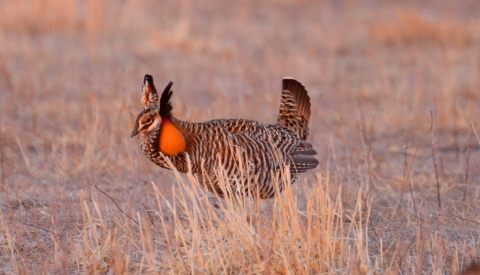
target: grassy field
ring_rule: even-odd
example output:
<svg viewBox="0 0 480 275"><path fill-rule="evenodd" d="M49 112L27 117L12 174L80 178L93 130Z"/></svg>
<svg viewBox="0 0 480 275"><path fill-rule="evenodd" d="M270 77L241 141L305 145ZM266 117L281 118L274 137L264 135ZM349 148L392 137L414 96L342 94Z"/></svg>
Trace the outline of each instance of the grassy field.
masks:
<svg viewBox="0 0 480 275"><path fill-rule="evenodd" d="M0 274L459 274L480 257L480 7L478 0L452 1L262 1L150 1L2 0L0 10ZM242 209L215 197L198 186L192 177L161 169L145 158L130 133L136 116L141 110L140 98L143 75L152 74L159 88L173 80L174 115L186 121L204 121L216 118L246 118L274 124L280 101L281 77L293 76L305 85L312 100L311 134L309 140L318 151L319 169L309 172L276 199Z"/></svg>

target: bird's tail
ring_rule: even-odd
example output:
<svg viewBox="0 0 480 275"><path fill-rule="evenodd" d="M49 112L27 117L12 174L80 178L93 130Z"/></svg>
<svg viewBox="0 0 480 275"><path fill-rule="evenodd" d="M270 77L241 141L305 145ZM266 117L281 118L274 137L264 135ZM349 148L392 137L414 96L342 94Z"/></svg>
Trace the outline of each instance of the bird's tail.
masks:
<svg viewBox="0 0 480 275"><path fill-rule="evenodd" d="M294 79L289 77L284 77L282 83L282 95L279 114L277 124L282 126L294 132L299 134L302 140L306 140L309 133L308 123L311 115L311 109L310 98L305 88L301 83Z"/></svg>

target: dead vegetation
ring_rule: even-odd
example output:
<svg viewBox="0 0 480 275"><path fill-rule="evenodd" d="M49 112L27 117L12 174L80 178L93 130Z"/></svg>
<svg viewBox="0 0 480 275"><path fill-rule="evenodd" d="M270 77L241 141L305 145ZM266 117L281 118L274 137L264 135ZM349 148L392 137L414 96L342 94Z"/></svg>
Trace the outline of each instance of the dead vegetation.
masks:
<svg viewBox="0 0 480 275"><path fill-rule="evenodd" d="M475 1L431 1L399 3L350 1L201 2L189 1L40 1L0 1L0 273L5 274L314 274L455 274L475 272L480 255L480 138L480 101L479 4ZM173 81L175 115L186 120L200 121L223 117L246 118L274 123L280 98L280 78L291 75L306 85L312 100L311 141L319 153L320 167L297 182L281 196L262 205L254 203L243 209L213 197L195 184L195 179L157 168L142 156L136 141L129 138L135 114L142 108L139 102L141 82L145 72L154 75L158 86Z"/></svg>
<svg viewBox="0 0 480 275"><path fill-rule="evenodd" d="M426 12L423 14L417 10L407 10L399 8L394 11L394 18L385 19L373 26L371 32L372 38L386 45L393 46L405 46L426 44L430 44L445 47L465 47L472 44L474 39L473 24L469 21L465 22L456 18L428 18L428 13Z"/></svg>

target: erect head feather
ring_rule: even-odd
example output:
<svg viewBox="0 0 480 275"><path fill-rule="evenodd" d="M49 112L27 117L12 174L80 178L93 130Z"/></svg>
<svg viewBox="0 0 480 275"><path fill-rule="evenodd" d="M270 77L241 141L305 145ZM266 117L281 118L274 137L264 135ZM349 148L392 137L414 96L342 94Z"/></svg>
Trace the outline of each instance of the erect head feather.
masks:
<svg viewBox="0 0 480 275"><path fill-rule="evenodd" d="M153 82L153 78L152 76L147 74L144 78L144 82L142 92L141 100L142 104L144 106L144 110L152 107L157 108L158 106L158 97L156 89Z"/></svg>
<svg viewBox="0 0 480 275"><path fill-rule="evenodd" d="M161 96L160 100L159 109L159 113L162 118L169 118L172 116L172 112L173 108L170 101L173 91L170 90L173 84L174 83L170 81L168 85L165 88Z"/></svg>

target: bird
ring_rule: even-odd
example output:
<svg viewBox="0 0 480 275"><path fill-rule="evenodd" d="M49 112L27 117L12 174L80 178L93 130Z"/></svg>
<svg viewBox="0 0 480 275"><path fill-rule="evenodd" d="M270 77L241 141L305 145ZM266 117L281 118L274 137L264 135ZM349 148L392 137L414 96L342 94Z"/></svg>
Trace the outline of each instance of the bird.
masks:
<svg viewBox="0 0 480 275"><path fill-rule="evenodd" d="M294 78L288 77L283 78L280 108L276 124L269 124L247 119L216 119L205 122L189 122L178 119L173 114L173 107L171 102L173 82L169 82L159 99L152 76L147 74L144 78L141 100L144 109L137 115L131 137L137 136L141 150L154 164L167 169L175 169L182 173L192 173L200 184L219 197L224 198L228 196L247 197L264 200L274 197L285 188L282 179L288 178L290 183L295 182L300 174L317 167L319 163L315 156L317 152L307 140L309 133L308 123L311 115L310 99L304 86Z"/></svg>
<svg viewBox="0 0 480 275"><path fill-rule="evenodd" d="M473 262L460 274L465 275L480 275L480 260L477 264L477 262Z"/></svg>

